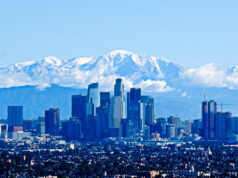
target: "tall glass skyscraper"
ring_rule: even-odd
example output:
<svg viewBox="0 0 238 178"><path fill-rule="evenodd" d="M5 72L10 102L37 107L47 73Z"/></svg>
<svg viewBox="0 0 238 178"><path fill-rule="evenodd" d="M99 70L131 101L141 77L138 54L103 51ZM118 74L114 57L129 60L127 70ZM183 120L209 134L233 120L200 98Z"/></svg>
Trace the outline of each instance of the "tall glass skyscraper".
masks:
<svg viewBox="0 0 238 178"><path fill-rule="evenodd" d="M211 101L209 101L208 104L208 120L209 130L208 134L209 138L214 139L215 137L215 122L217 110L217 103L213 100Z"/></svg>
<svg viewBox="0 0 238 178"><path fill-rule="evenodd" d="M206 101L202 102L202 112L203 130L203 138L206 139L214 139L216 135L215 134L216 119L217 109L217 103L213 100L212 100L208 102Z"/></svg>
<svg viewBox="0 0 238 178"><path fill-rule="evenodd" d="M120 78L116 79L116 82L114 86L114 97L111 98L110 108L110 112L109 127L114 134L112 135L116 136L119 136L119 131L121 124L121 119L124 119L125 117L125 110L124 93L124 86L122 83L122 79L118 79Z"/></svg>
<svg viewBox="0 0 238 178"><path fill-rule="evenodd" d="M139 88L132 88L131 87L130 92L127 93L127 117L129 124L129 128L130 136L134 136L133 137L140 134L141 130L141 117L140 112L141 106L140 108L141 94L141 89Z"/></svg>
<svg viewBox="0 0 238 178"><path fill-rule="evenodd" d="M150 125L154 123L154 99L152 97L148 96L142 96L141 99L144 105L145 123L146 125Z"/></svg>
<svg viewBox="0 0 238 178"><path fill-rule="evenodd" d="M100 106L100 99L99 84L97 83L93 83L89 85L88 88L87 97L88 95L88 103L93 104L94 112L93 112L96 116L96 108Z"/></svg>
<svg viewBox="0 0 238 178"><path fill-rule="evenodd" d="M45 129L46 133L51 135L56 136L59 134L59 122L60 118L59 114L60 114L59 108L50 108L50 109L45 111Z"/></svg>
<svg viewBox="0 0 238 178"><path fill-rule="evenodd" d="M118 78L116 80L116 84L114 86L114 96L121 96L124 100L124 86L122 82L122 79Z"/></svg>
<svg viewBox="0 0 238 178"><path fill-rule="evenodd" d="M23 126L23 106L8 106L8 110L7 113L8 113L7 117L7 121L9 129L9 131L13 131L13 128L19 126Z"/></svg>

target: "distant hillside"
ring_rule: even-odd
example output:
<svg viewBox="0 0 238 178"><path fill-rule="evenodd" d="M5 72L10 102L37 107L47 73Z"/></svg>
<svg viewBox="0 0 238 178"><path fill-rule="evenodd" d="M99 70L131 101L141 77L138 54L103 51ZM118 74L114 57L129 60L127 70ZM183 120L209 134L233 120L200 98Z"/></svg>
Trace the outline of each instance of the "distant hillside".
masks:
<svg viewBox="0 0 238 178"><path fill-rule="evenodd" d="M0 118L6 118L7 108L8 105L24 105L24 118L36 118L44 115L44 110L53 107L60 107L61 119L68 119L71 115L71 96L74 94L86 94L86 89L78 89L65 87L61 87L56 85L52 85L51 87L45 88L45 90L39 90L37 87L31 86L4 88L0 89ZM206 92L210 99L216 99L220 103L224 103L223 110L229 110L238 115L238 105L236 105L238 102L238 91L236 90L219 89L215 88L206 89L198 88L195 90L192 88L187 90L186 96L185 94L177 91L173 91L164 93L149 93L142 90L142 94L147 95L145 94L152 95L155 99L155 113L157 117L166 117L172 115L176 115L182 118L183 120L188 119L195 119L200 118L201 108L201 98L198 93L202 91Z"/></svg>

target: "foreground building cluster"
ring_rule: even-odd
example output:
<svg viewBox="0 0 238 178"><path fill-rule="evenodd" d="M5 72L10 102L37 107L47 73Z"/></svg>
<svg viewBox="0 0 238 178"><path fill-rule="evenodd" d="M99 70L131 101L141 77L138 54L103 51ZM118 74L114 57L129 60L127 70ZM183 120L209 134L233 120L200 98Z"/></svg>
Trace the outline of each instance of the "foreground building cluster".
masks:
<svg viewBox="0 0 238 178"><path fill-rule="evenodd" d="M207 144L196 142L192 143L164 144L160 145L152 144L145 144L138 142L110 142L84 143L68 143L61 140L60 137L51 137L47 136L42 138L36 136L34 140L26 139L21 141L4 143L0 142L0 177L50 177L54 176L61 177L138 177L226 177L238 177L238 147L233 145L211 144Z"/></svg>

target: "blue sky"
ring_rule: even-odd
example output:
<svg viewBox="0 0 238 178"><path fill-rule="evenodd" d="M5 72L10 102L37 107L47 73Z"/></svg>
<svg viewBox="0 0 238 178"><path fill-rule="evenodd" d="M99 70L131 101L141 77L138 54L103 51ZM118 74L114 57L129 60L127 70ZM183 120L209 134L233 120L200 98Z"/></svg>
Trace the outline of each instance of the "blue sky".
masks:
<svg viewBox="0 0 238 178"><path fill-rule="evenodd" d="M46 56L55 56L64 59L85 56L98 56L109 52L115 49L122 49L131 51L137 53L143 53L154 56L163 57L186 67L197 67L208 63L213 62L221 66L227 66L238 65L238 0L195 0L146 0L142 1L138 0L80 0L74 1L48 0L32 1L20 0L0 1L0 66L2 67L15 62L42 58Z"/></svg>

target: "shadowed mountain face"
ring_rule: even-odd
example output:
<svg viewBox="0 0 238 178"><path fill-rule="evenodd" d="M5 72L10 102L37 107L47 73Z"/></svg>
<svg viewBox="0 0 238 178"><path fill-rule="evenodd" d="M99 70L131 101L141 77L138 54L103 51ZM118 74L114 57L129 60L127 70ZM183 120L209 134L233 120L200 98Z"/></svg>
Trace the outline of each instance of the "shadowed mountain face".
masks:
<svg viewBox="0 0 238 178"><path fill-rule="evenodd" d="M216 99L219 103L228 104L224 109L233 111L235 115L238 110L235 104L238 103L236 98L238 89L238 67L236 66L226 69L219 68L214 64L208 64L198 68L184 68L165 59L141 54L135 54L131 52L121 50L117 50L98 57L89 57L77 58L66 60L61 60L54 57L47 57L41 60L35 61L30 61L14 64L0 70L0 109L0 115L5 118L7 105L23 105L25 117L30 118L44 115L44 110L50 107L60 107L62 118L68 118L71 114L71 95L76 94L85 93L85 90L90 83L99 81L101 91L113 91L113 86L116 78L121 77L127 91L132 87L141 87L143 93L155 96L156 110L156 116L162 116L177 115L184 119L192 119L200 117L200 111L201 93L206 93L209 99Z"/></svg>

